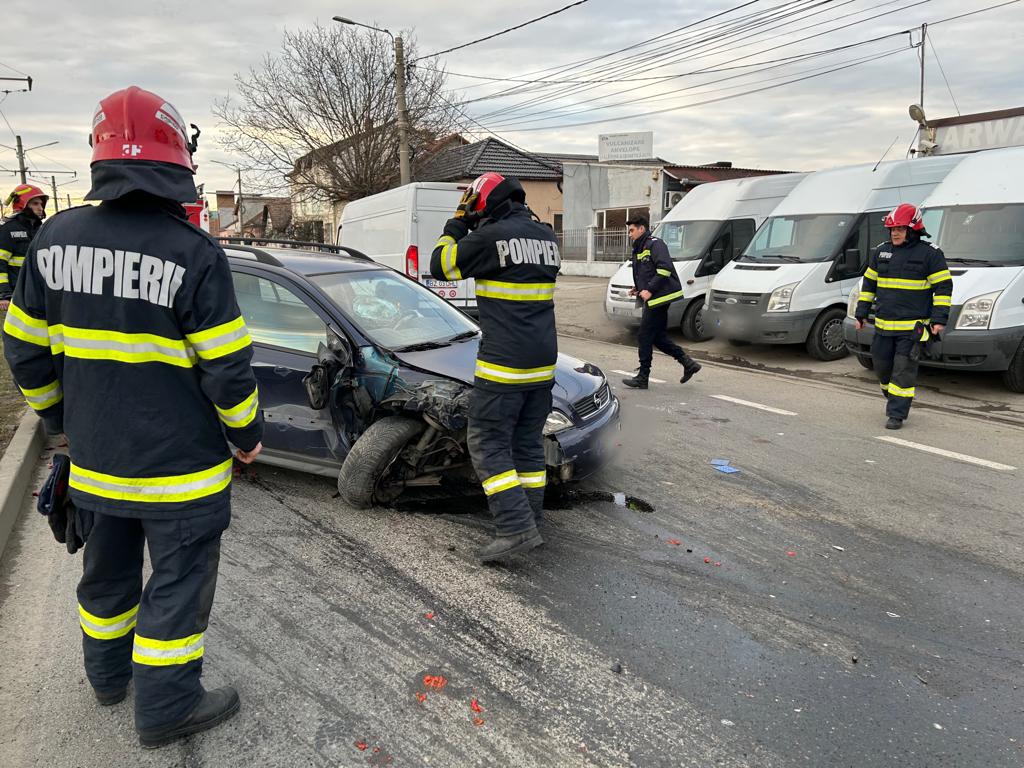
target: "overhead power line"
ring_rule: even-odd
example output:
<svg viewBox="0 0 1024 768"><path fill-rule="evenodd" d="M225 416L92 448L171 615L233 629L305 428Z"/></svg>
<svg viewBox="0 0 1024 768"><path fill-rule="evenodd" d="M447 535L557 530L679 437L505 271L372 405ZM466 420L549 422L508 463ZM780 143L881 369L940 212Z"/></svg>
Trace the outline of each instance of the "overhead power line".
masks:
<svg viewBox="0 0 1024 768"><path fill-rule="evenodd" d="M556 10L514 26L505 29L490 35L447 49L415 59L411 63L424 58L430 58L462 49L500 36L554 16L572 8L588 2L588 0L577 0L577 1Z"/></svg>
<svg viewBox="0 0 1024 768"><path fill-rule="evenodd" d="M932 37L928 37L927 39L932 51L934 57L944 81L958 116L961 114L957 103L949 82L937 53Z"/></svg>

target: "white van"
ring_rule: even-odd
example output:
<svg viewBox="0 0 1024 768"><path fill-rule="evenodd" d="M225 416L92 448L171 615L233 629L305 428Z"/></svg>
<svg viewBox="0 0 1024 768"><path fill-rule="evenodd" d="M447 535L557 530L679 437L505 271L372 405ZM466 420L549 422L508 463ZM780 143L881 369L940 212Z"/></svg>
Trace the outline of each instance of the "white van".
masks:
<svg viewBox="0 0 1024 768"><path fill-rule="evenodd" d="M376 261L391 267L422 283L455 306L471 314L476 314L475 284L473 280L457 281L436 280L430 276L430 257L447 221L453 214L466 187L455 183L431 182L416 182L347 203L343 211L338 234L338 243L365 253Z"/></svg>
<svg viewBox="0 0 1024 768"><path fill-rule="evenodd" d="M705 310L709 330L736 343L805 344L809 353L818 360L836 360L848 354L843 328L849 295L859 281L873 247L888 238L883 225L884 215L901 202L920 203L964 157L955 155L860 165L811 173L782 201L759 229L747 249L715 277Z"/></svg>
<svg viewBox="0 0 1024 768"><path fill-rule="evenodd" d="M944 368L1003 372L1003 381L1012 392L1024 392L1024 147L989 150L967 156L924 201L926 229L944 253L953 278L953 295L948 325L938 346L938 360L921 359L922 364ZM870 349L873 325L858 332L850 319L844 327L847 344L866 368L871 366ZM856 306L857 290L850 296L849 314L852 319Z"/></svg>
<svg viewBox="0 0 1024 768"><path fill-rule="evenodd" d="M744 250L760 224L807 174L776 174L768 176L752 177L702 184L686 194L656 227L653 234L663 240L668 247L685 296L669 306L668 323L670 327L680 326L684 336L691 341L704 341L713 335L704 325L703 308L706 294L713 278L725 265ZM643 309L628 292L634 287L630 262L626 261L611 278L606 291L605 310L610 319L629 324L639 324Z"/></svg>

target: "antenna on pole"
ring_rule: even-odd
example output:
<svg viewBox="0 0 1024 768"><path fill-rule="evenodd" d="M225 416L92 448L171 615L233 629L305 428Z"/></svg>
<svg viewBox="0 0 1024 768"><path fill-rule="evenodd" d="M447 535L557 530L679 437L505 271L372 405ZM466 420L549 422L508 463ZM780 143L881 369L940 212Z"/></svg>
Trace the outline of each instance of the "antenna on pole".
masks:
<svg viewBox="0 0 1024 768"><path fill-rule="evenodd" d="M874 172L887 155L892 148L899 139L898 134L876 163L872 170Z"/></svg>

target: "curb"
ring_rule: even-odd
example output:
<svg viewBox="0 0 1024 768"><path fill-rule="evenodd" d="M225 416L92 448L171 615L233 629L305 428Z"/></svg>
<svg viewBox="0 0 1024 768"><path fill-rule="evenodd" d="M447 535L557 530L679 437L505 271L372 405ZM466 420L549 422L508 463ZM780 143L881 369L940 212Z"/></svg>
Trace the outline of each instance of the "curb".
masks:
<svg viewBox="0 0 1024 768"><path fill-rule="evenodd" d="M9 536L24 505L26 494L35 471L44 440L42 422L33 412L26 410L17 430L0 461L0 560L2 558Z"/></svg>

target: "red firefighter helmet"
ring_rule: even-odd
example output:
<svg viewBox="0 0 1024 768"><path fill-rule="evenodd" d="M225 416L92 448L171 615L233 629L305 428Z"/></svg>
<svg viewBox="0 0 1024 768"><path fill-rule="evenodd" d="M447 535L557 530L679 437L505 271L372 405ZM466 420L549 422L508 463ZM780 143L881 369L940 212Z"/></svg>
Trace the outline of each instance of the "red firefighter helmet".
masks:
<svg viewBox="0 0 1024 768"><path fill-rule="evenodd" d="M15 188L5 200L5 204L11 205L15 213L23 211L26 207L29 201L36 198L42 198L44 209L48 201L48 195L39 188L33 185L23 184Z"/></svg>
<svg viewBox="0 0 1024 768"><path fill-rule="evenodd" d="M148 160L179 165L194 172L195 168L192 159L199 133L198 128L190 140L187 133L188 127L176 108L158 95L135 86L131 86L108 95L100 102L94 115L90 137L93 163L110 160Z"/></svg>
<svg viewBox="0 0 1024 768"><path fill-rule="evenodd" d="M905 203L898 206L894 209L885 217L884 224L885 228L902 227L906 227L915 232L922 232L925 228L923 221L923 215L921 211L918 207L908 203Z"/></svg>
<svg viewBox="0 0 1024 768"><path fill-rule="evenodd" d="M473 208L474 211L482 212L486 207L488 198L491 192L499 185L505 181L505 177L498 173L494 172L487 172L477 178L470 186L470 190L478 195L476 202Z"/></svg>

